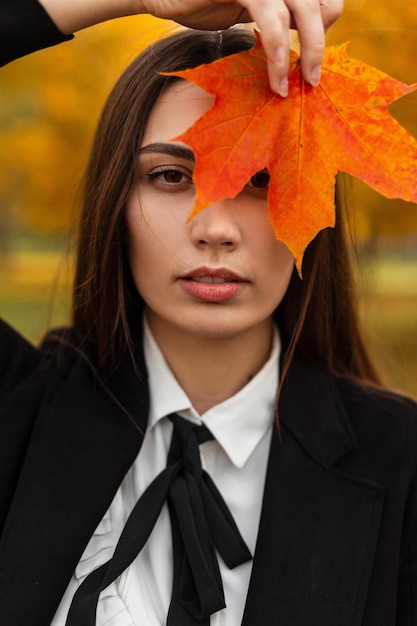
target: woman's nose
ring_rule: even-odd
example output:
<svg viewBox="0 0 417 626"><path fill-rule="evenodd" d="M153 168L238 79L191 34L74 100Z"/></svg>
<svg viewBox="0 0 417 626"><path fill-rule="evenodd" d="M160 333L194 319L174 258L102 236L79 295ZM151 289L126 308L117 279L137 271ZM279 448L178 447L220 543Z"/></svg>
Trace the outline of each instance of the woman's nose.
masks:
<svg viewBox="0 0 417 626"><path fill-rule="evenodd" d="M194 245L198 247L222 247L231 251L240 243L241 235L235 210L232 200L227 199L212 204L200 211L190 222L191 232L191 238Z"/></svg>

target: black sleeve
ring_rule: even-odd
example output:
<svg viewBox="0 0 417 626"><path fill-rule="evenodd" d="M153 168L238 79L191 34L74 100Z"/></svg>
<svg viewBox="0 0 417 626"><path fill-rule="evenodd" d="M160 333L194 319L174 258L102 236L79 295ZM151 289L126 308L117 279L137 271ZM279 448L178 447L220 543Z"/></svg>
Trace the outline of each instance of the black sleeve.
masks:
<svg viewBox="0 0 417 626"><path fill-rule="evenodd" d="M72 39L74 35L64 35L57 27L42 6L35 0L0 0L0 65L4 65L15 59L40 49L45 48Z"/></svg>
<svg viewBox="0 0 417 626"><path fill-rule="evenodd" d="M417 626L417 472L409 490L409 495L405 510L403 528L403 537L401 551L400 573L398 583L397 610L397 614L395 626Z"/></svg>
<svg viewBox="0 0 417 626"><path fill-rule="evenodd" d="M39 367L42 355L32 344L12 328L0 317L0 412L5 393L19 385L21 381L26 379Z"/></svg>

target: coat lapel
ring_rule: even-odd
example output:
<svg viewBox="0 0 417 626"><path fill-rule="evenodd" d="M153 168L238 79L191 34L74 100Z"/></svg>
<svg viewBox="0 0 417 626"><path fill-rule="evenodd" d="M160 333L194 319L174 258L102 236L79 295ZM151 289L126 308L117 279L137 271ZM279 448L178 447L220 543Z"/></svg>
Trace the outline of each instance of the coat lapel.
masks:
<svg viewBox="0 0 417 626"><path fill-rule="evenodd" d="M299 626L357 626L361 624L378 535L384 496L384 487L347 471L346 459L358 447L332 377L301 362L294 361L281 397L279 408L282 441L275 432L272 440L259 533L244 618L242 626L258 626L262 624L293 624Z"/></svg>
<svg viewBox="0 0 417 626"><path fill-rule="evenodd" d="M38 410L36 423L11 509L2 536L0 622L4 626L14 626L18 624L44 625L49 624L88 541L107 509L124 476L133 462L140 448L148 414L148 397L146 384L139 381L127 357L106 382L106 389L97 385L84 361L80 359L71 370L69 377L49 385Z"/></svg>

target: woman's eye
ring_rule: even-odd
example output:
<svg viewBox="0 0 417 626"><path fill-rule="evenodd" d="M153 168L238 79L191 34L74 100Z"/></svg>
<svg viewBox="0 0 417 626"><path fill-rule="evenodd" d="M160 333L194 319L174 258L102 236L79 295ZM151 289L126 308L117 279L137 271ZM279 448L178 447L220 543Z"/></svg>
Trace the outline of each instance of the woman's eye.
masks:
<svg viewBox="0 0 417 626"><path fill-rule="evenodd" d="M172 168L162 169L145 174L149 180L159 184L163 186L168 186L189 185L193 183L192 179L191 174L187 174L180 170Z"/></svg>
<svg viewBox="0 0 417 626"><path fill-rule="evenodd" d="M267 188L269 184L270 180L270 174L266 168L256 173L254 176L252 176L247 186L258 188Z"/></svg>
<svg viewBox="0 0 417 626"><path fill-rule="evenodd" d="M178 183L182 181L184 176L183 173L177 170L166 170L168 171L164 171L157 173L157 178L162 178L165 182L172 183Z"/></svg>

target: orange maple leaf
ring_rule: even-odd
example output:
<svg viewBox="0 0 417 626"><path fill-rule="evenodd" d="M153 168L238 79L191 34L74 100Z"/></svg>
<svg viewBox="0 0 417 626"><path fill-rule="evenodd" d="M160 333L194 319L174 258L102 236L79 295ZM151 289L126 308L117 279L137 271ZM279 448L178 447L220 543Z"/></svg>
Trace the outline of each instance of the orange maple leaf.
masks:
<svg viewBox="0 0 417 626"><path fill-rule="evenodd" d="M255 173L267 167L270 174L268 198L269 215L277 238L285 243L292 253L300 274L304 249L321 229L335 225L334 196L335 177L338 171L345 171L361 179L385 196L417 202L417 141L389 115L388 104L417 88L417 83L409 86L347 55L347 44L326 48L320 86L313 88L302 79L298 54L291 51L291 68L289 78L289 96L284 99L272 92L269 85L265 53L258 37L255 47L196 68L172 73L215 95L214 105L192 127L176 139L184 142L192 148L196 157L194 180L196 187L196 199L190 219L208 205L222 199L235 197Z"/></svg>

